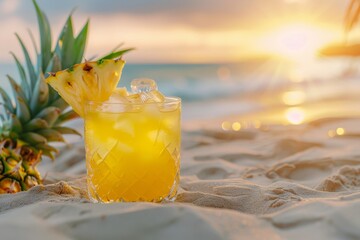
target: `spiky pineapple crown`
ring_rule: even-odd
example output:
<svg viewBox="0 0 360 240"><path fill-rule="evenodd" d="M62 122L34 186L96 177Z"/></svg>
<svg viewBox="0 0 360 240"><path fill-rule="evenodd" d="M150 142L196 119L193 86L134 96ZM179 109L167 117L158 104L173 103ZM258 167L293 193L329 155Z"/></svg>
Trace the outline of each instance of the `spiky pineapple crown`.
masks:
<svg viewBox="0 0 360 240"><path fill-rule="evenodd" d="M76 118L77 114L73 110L69 109L67 103L51 88L46 84L45 79L49 72L56 72L70 67L82 61L87 40L89 22L88 20L76 37L74 34L71 14L70 14L57 40L54 48L52 48L52 41L50 24L45 14L39 7L35 0L33 0L37 16L40 36L40 50L39 52L31 34L36 56L37 56L36 65L34 65L31 59L30 54L19 35L15 34L21 46L25 61L23 65L15 55L11 53L15 61L20 78L18 82L12 77L7 75L12 91L12 98L4 89L0 87L0 95L2 98L2 103L3 111L0 112L0 141L8 138L21 144L25 144L31 146L54 160L54 155L57 151L54 147L50 146L49 142L57 141L59 142L64 141L63 134L80 134L75 130L67 127L61 126L64 122ZM116 50L99 59L107 59L119 57L126 52L133 49L126 49Z"/></svg>

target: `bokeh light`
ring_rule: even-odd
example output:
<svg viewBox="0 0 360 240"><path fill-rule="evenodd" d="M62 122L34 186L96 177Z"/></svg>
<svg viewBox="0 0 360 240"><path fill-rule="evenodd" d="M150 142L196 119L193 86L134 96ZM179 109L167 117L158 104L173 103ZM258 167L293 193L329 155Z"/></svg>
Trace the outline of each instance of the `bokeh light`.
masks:
<svg viewBox="0 0 360 240"><path fill-rule="evenodd" d="M234 122L232 125L232 129L235 131L239 131L241 128L241 124L238 122Z"/></svg>

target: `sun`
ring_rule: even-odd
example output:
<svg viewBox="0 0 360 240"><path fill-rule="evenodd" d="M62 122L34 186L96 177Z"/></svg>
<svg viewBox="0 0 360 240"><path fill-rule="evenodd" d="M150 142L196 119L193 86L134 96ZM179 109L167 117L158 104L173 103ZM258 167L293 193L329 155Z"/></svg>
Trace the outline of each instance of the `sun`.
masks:
<svg viewBox="0 0 360 240"><path fill-rule="evenodd" d="M274 34L273 41L274 46L276 51L281 54L288 56L295 56L306 53L312 53L317 50L319 40L316 31L312 28L299 25L300 26L288 26L280 30Z"/></svg>
<svg viewBox="0 0 360 240"><path fill-rule="evenodd" d="M259 37L260 41L259 48L268 53L274 55L287 58L293 60L302 60L316 55L317 51L326 44L330 42L332 38L332 32L320 26L316 26L315 24L305 23L292 23L270 29L264 33Z"/></svg>

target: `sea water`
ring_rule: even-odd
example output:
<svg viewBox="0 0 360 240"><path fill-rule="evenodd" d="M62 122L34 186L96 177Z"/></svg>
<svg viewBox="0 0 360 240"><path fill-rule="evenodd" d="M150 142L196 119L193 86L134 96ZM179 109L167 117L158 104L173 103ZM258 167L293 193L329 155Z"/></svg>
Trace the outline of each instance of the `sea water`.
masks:
<svg viewBox="0 0 360 240"><path fill-rule="evenodd" d="M293 81L310 81L314 80L319 81L323 80L329 82L334 78L345 77L342 75L350 70L348 69L356 70L356 62L348 60L326 60L309 63L297 70L291 63L274 59L258 59L254 60L246 60L236 63L200 64L137 64L127 63L124 68L121 80L119 86L125 86L129 88L131 80L144 77L154 79L164 94L168 96L179 96L185 101L191 101L204 100L224 97L262 90L271 91ZM0 64L0 85L8 90L8 84L6 78L7 74L19 79L15 64L11 63Z"/></svg>
<svg viewBox="0 0 360 240"><path fill-rule="evenodd" d="M184 116L196 116L205 118L214 116L191 111L188 115L186 111L198 103L212 101L212 105L208 105L207 108L219 107L217 113L227 115L231 113L238 114L254 110L258 105L259 99L248 101L248 96L254 94L258 96L266 95L271 97L262 103L262 108L270 108L278 104L284 104L297 105L305 102L309 103L323 101L336 98L349 99L348 103L342 104L343 108L355 103L354 99L359 102L360 73L358 68L359 62L353 59L312 59L298 63L276 59L265 59L245 60L235 63L191 64L141 64L127 63L124 68L119 87L125 86L129 89L131 80L144 77L156 80L161 91L167 96L177 96L183 99L184 107ZM0 86L9 91L9 86L5 75L9 74L17 79L19 78L15 64L0 64ZM239 102L228 101L227 106L222 102L217 101L225 99L237 99ZM278 102L271 101L278 100Z"/></svg>

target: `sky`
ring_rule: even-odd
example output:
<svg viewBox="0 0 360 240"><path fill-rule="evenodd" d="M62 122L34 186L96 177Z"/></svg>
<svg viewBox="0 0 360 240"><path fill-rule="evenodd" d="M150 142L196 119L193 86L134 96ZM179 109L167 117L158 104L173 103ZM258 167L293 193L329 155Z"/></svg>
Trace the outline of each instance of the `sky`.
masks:
<svg viewBox="0 0 360 240"><path fill-rule="evenodd" d="M75 30L79 30L86 21L90 19L90 36L85 57L104 54L120 43L127 47L133 47L137 49L126 56L127 61L131 63L207 63L232 62L276 54L296 58L306 54L314 54L315 50L329 43L341 41L342 35L342 20L348 1L342 0L194 0L90 0L64 0L60 1L38 0L38 3L47 15L52 27L54 40L56 38L69 13L73 10ZM20 54L20 49L14 35L15 31L22 36L30 48L31 44L28 34L28 28L38 36L35 11L30 0L0 0L0 64L11 62L10 51Z"/></svg>

